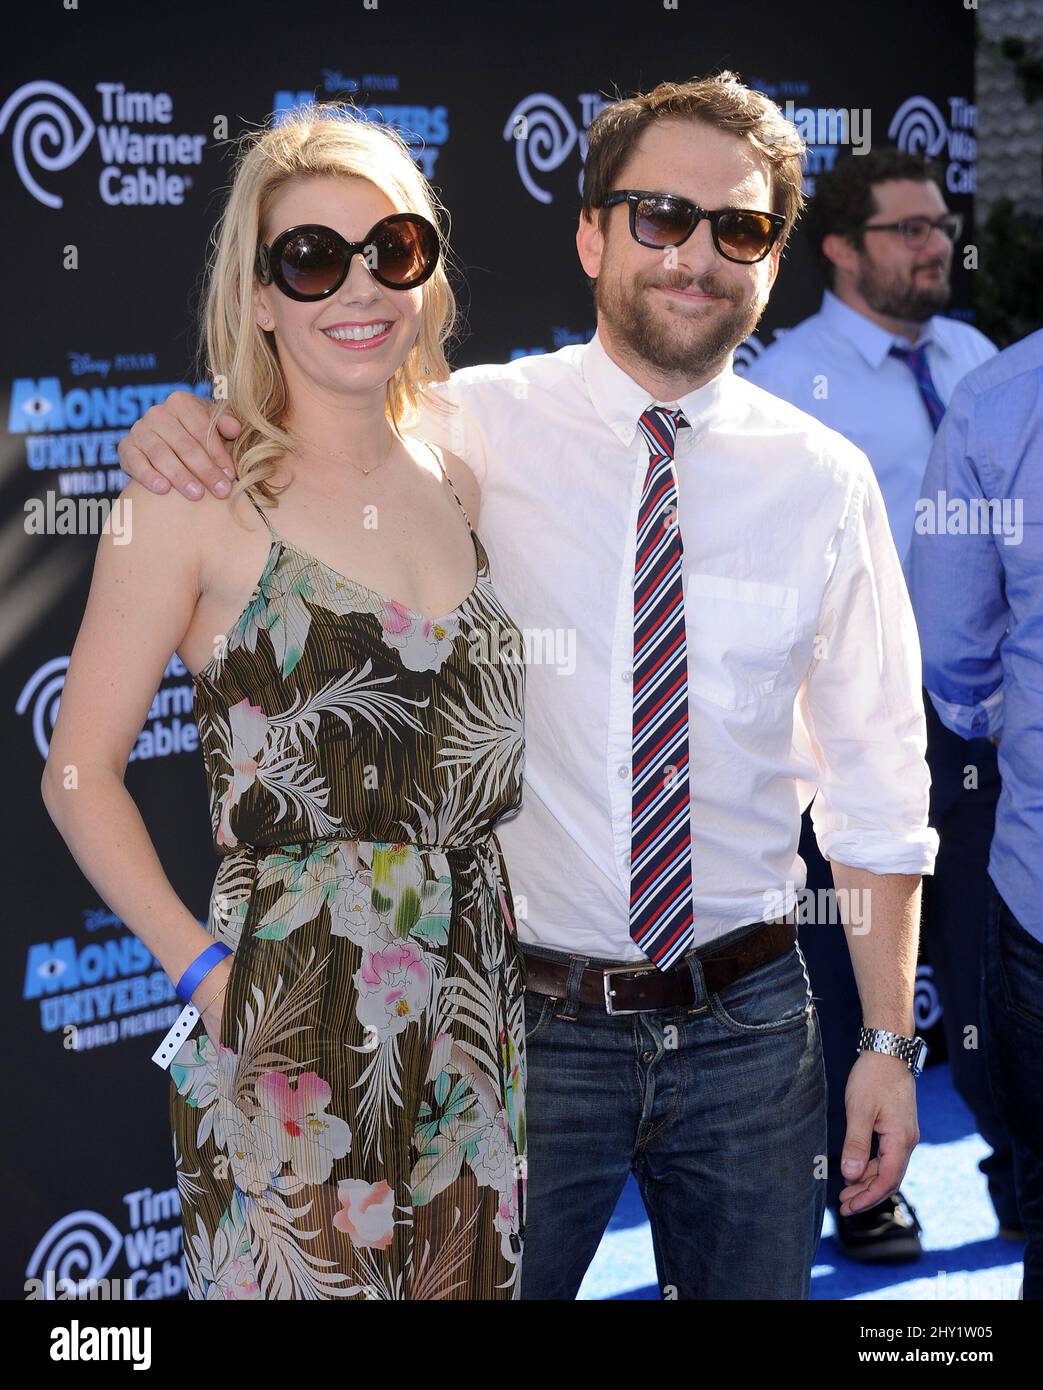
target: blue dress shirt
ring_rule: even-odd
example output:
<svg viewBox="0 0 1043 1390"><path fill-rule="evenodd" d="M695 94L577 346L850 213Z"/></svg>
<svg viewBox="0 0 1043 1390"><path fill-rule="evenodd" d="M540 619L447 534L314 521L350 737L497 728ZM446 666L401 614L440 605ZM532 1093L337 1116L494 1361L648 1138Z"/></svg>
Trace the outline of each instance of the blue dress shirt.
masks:
<svg viewBox="0 0 1043 1390"><path fill-rule="evenodd" d="M954 393L936 440L923 481L923 498L932 505L917 518L906 568L921 640L924 682L945 725L966 738L1002 732L998 757L1002 781L989 867L990 876L1017 920L1043 943L1043 329L1011 347L968 375Z"/></svg>
<svg viewBox="0 0 1043 1390"><path fill-rule="evenodd" d="M921 481L935 433L913 374L905 363L889 355L891 345L910 347L908 340L890 333L826 290L819 311L779 336L745 371L748 379L797 406L843 434L868 455L883 495L893 538L900 557L907 554ZM927 344L927 362L939 397L947 404L957 383L968 372L996 353L994 345L973 326L937 314L925 323L916 345Z"/></svg>

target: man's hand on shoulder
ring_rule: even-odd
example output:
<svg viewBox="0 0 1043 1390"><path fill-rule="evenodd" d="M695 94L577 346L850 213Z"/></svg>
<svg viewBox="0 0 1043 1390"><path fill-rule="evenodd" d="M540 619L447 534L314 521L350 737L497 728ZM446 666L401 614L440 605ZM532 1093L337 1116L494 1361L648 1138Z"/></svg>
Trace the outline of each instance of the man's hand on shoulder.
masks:
<svg viewBox="0 0 1043 1390"><path fill-rule="evenodd" d="M221 415L207 450L206 439L210 415L210 403L192 392L178 391L149 409L134 425L118 446L118 456L123 470L149 491L162 494L174 489L189 500L198 500L207 488L214 496L227 498L235 477L234 465L223 440L237 437L242 425L227 408Z"/></svg>

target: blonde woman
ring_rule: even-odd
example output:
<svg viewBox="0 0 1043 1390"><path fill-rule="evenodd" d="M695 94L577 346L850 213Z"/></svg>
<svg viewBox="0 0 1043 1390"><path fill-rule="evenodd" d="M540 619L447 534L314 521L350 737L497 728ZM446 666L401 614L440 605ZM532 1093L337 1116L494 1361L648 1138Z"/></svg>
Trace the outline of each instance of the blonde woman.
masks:
<svg viewBox="0 0 1043 1390"><path fill-rule="evenodd" d="M244 425L233 446L236 503L169 501L132 482L119 499L131 508L131 543L101 537L86 614L73 652L42 786L47 807L81 867L107 903L160 961L183 1000L202 1011L168 1035L172 1127L191 1297L243 1299L496 1299L517 1297L524 1221L523 983L508 878L493 827L521 799L524 673L516 660L521 636L497 598L479 536L477 482L460 459L404 437L425 383L449 377L443 348L455 320L437 201L400 138L338 106L315 106L244 140L208 272L204 333L217 413L226 402ZM219 865L205 932L168 883L123 777L129 753L173 649L192 673Z"/></svg>

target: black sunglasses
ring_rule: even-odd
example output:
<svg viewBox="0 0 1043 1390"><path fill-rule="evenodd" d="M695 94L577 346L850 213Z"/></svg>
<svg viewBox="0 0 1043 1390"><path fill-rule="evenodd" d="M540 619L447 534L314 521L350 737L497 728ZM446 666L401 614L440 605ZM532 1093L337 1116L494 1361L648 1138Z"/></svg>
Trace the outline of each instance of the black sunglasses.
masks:
<svg viewBox="0 0 1043 1390"><path fill-rule="evenodd" d="M707 211L678 195L635 190L619 190L608 195L600 206L609 207L625 202L629 205L630 234L641 245L659 249L682 245L691 235L701 220L709 220L714 247L721 256L734 262L747 264L762 260L771 249L785 225L785 219L781 214L731 208Z"/></svg>
<svg viewBox="0 0 1043 1390"><path fill-rule="evenodd" d="M417 287L429 278L437 266L440 250L437 230L428 220L416 213L396 213L380 219L361 242L349 242L334 229L318 224L300 224L280 232L270 244L260 244L254 265L261 284L274 283L286 296L299 301L317 301L335 293L347 277L353 256L361 253L372 276L388 289L405 290Z"/></svg>

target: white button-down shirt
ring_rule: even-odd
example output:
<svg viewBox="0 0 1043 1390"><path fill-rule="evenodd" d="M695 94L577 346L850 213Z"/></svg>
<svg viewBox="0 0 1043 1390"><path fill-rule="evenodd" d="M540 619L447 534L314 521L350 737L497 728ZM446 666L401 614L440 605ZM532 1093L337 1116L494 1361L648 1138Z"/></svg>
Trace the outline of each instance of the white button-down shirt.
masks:
<svg viewBox="0 0 1043 1390"><path fill-rule="evenodd" d="M884 497L897 553L905 559L911 541L916 504L922 493L921 483L935 434L915 377L908 364L890 355L891 345L910 348L908 339L890 333L826 290L819 311L779 336L745 371L748 379L806 411L849 438L869 457ZM926 360L939 398L946 406L955 387L965 374L996 353L996 347L976 327L936 314L925 323L915 345L927 344Z"/></svg>
<svg viewBox="0 0 1043 1390"><path fill-rule="evenodd" d="M938 838L927 826L929 780L917 637L907 593L876 481L864 455L841 436L734 374L729 364L715 379L677 401L691 427L679 430L676 451L688 654L692 863L696 945L791 908L806 877L797 849L801 812L821 785L812 815L822 854L875 872L930 873ZM482 485L481 533L500 598L526 637L526 746L523 806L498 824L523 941L618 960L645 959L629 935L634 557L637 515L649 455L637 421L653 401L609 356L596 335L588 345L455 372L439 392L460 406L452 416L426 406L416 433L465 458Z"/></svg>

